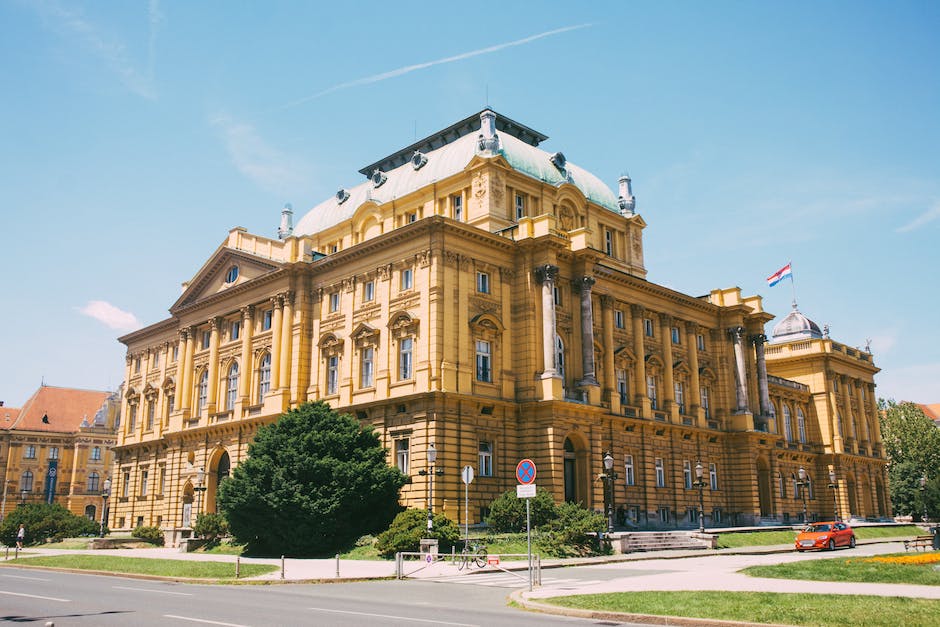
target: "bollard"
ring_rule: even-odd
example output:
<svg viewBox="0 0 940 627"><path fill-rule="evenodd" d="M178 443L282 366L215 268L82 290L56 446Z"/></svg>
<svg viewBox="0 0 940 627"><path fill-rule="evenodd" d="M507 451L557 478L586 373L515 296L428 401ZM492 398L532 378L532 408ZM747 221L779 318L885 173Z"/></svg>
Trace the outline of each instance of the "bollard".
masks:
<svg viewBox="0 0 940 627"><path fill-rule="evenodd" d="M236 556L235 569L235 577L237 580L240 576L240 556Z"/></svg>
<svg viewBox="0 0 940 627"><path fill-rule="evenodd" d="M15 549L14 561L18 559L19 548L18 545Z"/></svg>
<svg viewBox="0 0 940 627"><path fill-rule="evenodd" d="M336 578L340 578L340 555L338 554L337 553L335 557L336 561Z"/></svg>
<svg viewBox="0 0 940 627"><path fill-rule="evenodd" d="M9 559L9 546L6 547L5 560L7 560Z"/></svg>
<svg viewBox="0 0 940 627"><path fill-rule="evenodd" d="M285 579L285 559L283 554L281 557L281 570L280 577L282 580Z"/></svg>

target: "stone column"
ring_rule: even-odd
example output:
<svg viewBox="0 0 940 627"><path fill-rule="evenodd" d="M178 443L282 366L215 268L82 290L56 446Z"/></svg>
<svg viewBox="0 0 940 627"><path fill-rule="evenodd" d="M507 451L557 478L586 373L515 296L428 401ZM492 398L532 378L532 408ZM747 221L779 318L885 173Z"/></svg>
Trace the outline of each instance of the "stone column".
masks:
<svg viewBox="0 0 940 627"><path fill-rule="evenodd" d="M189 327L181 331L185 340L185 345L183 359L181 366L182 370L182 385L179 391L180 401L180 409L188 411L192 408L193 365L194 339L195 332L193 327Z"/></svg>
<svg viewBox="0 0 940 627"><path fill-rule="evenodd" d="M218 401L219 360L220 326L220 318L214 317L208 321L210 326L210 336L207 391L207 409L209 414L215 413Z"/></svg>
<svg viewBox="0 0 940 627"><path fill-rule="evenodd" d="M272 319L271 367L271 392L279 387L280 381L281 336L282 334L282 315L283 299L280 294L270 299L273 310Z"/></svg>
<svg viewBox="0 0 940 627"><path fill-rule="evenodd" d="M251 344L253 332L253 318L254 308L251 304L240 309L242 322L241 347L241 373L239 394L243 405L250 404L249 398L251 393L251 384L253 380L253 365Z"/></svg>
<svg viewBox="0 0 940 627"><path fill-rule="evenodd" d="M650 401L647 395L646 382L644 327L645 308L638 304L632 304L631 308L635 358L635 367L634 404L641 409L643 417L652 418Z"/></svg>
<svg viewBox="0 0 940 627"><path fill-rule="evenodd" d="M767 341L767 336L761 333L752 336L751 340L755 348L758 379L760 414L757 427L761 430L767 430L767 422L769 418L773 417L773 407L770 399L764 345Z"/></svg>
<svg viewBox="0 0 940 627"><path fill-rule="evenodd" d="M614 325L613 314L614 299L609 295L601 295L600 299L602 308L603 339L604 351L604 373L603 390L609 396L611 414L621 414L620 398L616 386L616 375L614 361L614 348L613 329Z"/></svg>
<svg viewBox="0 0 940 627"><path fill-rule="evenodd" d="M701 407L701 389L699 369L697 336L699 326L693 322L688 322L685 326L687 342L687 349L689 361L690 375L690 385L691 389L687 391L691 415L696 416L700 426L707 426L705 423L704 412Z"/></svg>
<svg viewBox="0 0 940 627"><path fill-rule="evenodd" d="M729 328L728 331L732 341L734 354L736 393L736 404L735 413L744 413L748 412L746 365L744 346L745 329L741 326Z"/></svg>
<svg viewBox="0 0 940 627"><path fill-rule="evenodd" d="M579 284L581 299L580 305L581 317L582 368L582 378L579 382L579 386L599 386L596 376L594 342L592 294L592 287L595 283L595 279L589 276L585 276L580 279Z"/></svg>
<svg viewBox="0 0 940 627"><path fill-rule="evenodd" d="M662 397L664 401L663 405L663 409L674 417L678 418L678 407L675 401L674 379L673 368L674 362L672 348L672 339L671 335L672 317L667 314L660 314L661 334L661 339L663 350L663 386Z"/></svg>
<svg viewBox="0 0 940 627"><path fill-rule="evenodd" d="M282 327L280 339L281 342L279 359L280 363L280 379L278 383L278 389L285 390L289 390L290 384L290 376L291 370L290 366L292 339L294 292L288 291L282 295L283 304Z"/></svg>
<svg viewBox="0 0 940 627"><path fill-rule="evenodd" d="M556 367L555 356L556 318L554 295L555 282L560 268L554 265L547 264L536 268L537 279L542 283L542 333L543 353L542 396L544 400L563 398L563 383Z"/></svg>

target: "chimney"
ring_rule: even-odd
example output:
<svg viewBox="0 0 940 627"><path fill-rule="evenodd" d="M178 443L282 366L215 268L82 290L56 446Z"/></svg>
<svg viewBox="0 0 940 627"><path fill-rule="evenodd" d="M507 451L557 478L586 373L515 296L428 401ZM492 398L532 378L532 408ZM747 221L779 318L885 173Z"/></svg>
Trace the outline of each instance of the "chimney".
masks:
<svg viewBox="0 0 940 627"><path fill-rule="evenodd" d="M291 235L293 230L292 221L293 212L292 211L292 207L290 203L286 203L282 211L280 225L277 232L278 234L278 238L282 240Z"/></svg>
<svg viewBox="0 0 940 627"><path fill-rule="evenodd" d="M620 208L621 215L625 216L634 215L636 202L632 192L632 183L629 174L624 174L619 179L619 193L618 204Z"/></svg>
<svg viewBox="0 0 940 627"><path fill-rule="evenodd" d="M499 139L496 133L496 115L491 109L486 109L480 114L481 126L479 137L479 149L481 152L494 153L499 150Z"/></svg>

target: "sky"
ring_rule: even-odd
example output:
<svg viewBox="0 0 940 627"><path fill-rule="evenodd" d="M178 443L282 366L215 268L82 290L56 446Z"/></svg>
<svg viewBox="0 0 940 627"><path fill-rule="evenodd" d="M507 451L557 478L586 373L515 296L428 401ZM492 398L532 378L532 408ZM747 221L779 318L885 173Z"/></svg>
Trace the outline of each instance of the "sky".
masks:
<svg viewBox="0 0 940 627"><path fill-rule="evenodd" d="M629 171L643 220L647 279L695 296L733 285L764 297L764 307L780 319L789 312L793 293L789 281L769 288L765 278L791 260L799 309L849 347L872 346L879 397L940 403L940 337L938 284L940 212L940 2L564 2L386 3L242 2L0 0L0 283L6 305L0 308L0 401L20 407L41 384L114 390L124 378L124 349L116 337L166 318L181 289L236 225L275 238L283 204L292 203L296 220L337 190L363 181L358 169L488 106L550 137L541 147L593 172L615 189L619 175Z"/></svg>

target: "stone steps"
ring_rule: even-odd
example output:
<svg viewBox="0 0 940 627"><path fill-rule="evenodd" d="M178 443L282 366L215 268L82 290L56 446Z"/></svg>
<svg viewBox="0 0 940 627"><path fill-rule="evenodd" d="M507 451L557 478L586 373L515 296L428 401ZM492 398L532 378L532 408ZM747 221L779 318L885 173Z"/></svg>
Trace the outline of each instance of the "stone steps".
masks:
<svg viewBox="0 0 940 627"><path fill-rule="evenodd" d="M614 550L621 553L668 550L685 550L710 548L711 543L709 539L698 537L698 532L675 531L677 532L630 532L613 534L612 540L614 544Z"/></svg>

